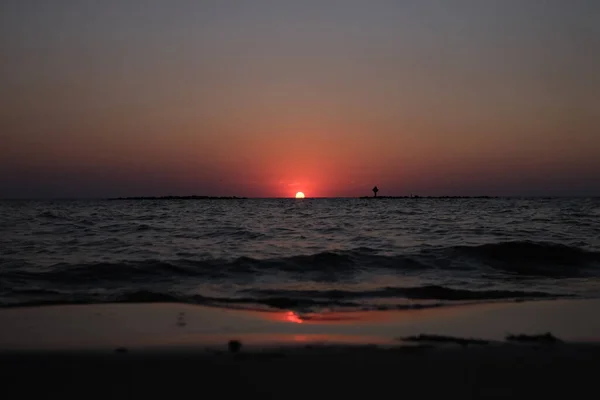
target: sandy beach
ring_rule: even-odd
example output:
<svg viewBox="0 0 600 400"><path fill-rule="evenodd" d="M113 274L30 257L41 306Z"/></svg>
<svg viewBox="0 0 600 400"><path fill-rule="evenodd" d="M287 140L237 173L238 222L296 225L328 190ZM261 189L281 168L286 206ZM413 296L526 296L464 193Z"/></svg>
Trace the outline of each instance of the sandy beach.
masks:
<svg viewBox="0 0 600 400"><path fill-rule="evenodd" d="M556 348L506 345L494 347L434 349L418 348L387 350L348 348L276 352L235 356L225 354L187 353L96 354L88 353L70 353L5 355L0 358L3 392L10 395L4 398L23 398L29 395L47 395L53 398L174 398L178 396L209 398L249 397L274 398L370 398L383 397L436 398L448 396L463 398L582 398L596 390L595 376L600 364L600 349L596 346L564 345Z"/></svg>
<svg viewBox="0 0 600 400"><path fill-rule="evenodd" d="M402 396L429 398L454 395L469 398L525 398L551 396L581 397L595 386L594 374L600 366L600 348L593 339L600 337L600 325L595 317L600 301L584 300L519 303L505 303L426 310L300 315L290 311L266 312L212 308L179 304L121 304L17 308L0 310L0 373L3 390L11 398L20 398L30 394L51 394L52 398L154 398L184 395L213 398L227 396L260 396L264 398L308 398ZM487 339L490 344L464 346L452 344L401 342L398 338L425 333ZM504 339L506 334L536 334L550 332L564 342L549 344L507 343ZM227 349L230 339L242 342L242 350L234 354Z"/></svg>
<svg viewBox="0 0 600 400"><path fill-rule="evenodd" d="M125 347L132 351L139 350L150 351L162 349L225 349L228 340L240 340L246 349L286 346L304 346L310 344L333 344L398 346L398 338L425 333L461 337L472 337L502 342L508 334L536 334L549 332L567 342L594 343L600 339L600 321L597 317L600 306L600 300L555 300L557 301L506 302L410 310L344 312L334 311L302 314L289 310L260 311L211 307L174 303L161 303L74 305L5 308L0 310L0 351L65 350L87 350L110 351L118 347Z"/></svg>
<svg viewBox="0 0 600 400"><path fill-rule="evenodd" d="M0 0L0 347L0 400L229 399L373 400L564 399L599 398L600 349L600 0L461 0L457 1L189 0Z"/></svg>

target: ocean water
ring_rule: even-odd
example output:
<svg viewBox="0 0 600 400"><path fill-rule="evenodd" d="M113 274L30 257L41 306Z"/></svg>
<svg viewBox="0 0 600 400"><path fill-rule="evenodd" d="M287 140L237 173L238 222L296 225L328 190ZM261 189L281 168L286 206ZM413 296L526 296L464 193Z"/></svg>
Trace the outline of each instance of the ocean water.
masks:
<svg viewBox="0 0 600 400"><path fill-rule="evenodd" d="M441 307L459 303L600 297L600 199L406 199L275 199L199 200L5 201L0 203L0 306L36 304L173 301L232 307L289 309L300 312L325 310L390 309Z"/></svg>

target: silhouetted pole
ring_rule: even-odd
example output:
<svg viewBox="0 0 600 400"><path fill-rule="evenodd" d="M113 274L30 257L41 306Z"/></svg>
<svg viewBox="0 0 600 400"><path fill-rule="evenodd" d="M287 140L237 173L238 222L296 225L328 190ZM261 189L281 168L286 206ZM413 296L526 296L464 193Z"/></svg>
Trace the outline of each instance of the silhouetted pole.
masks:
<svg viewBox="0 0 600 400"><path fill-rule="evenodd" d="M374 197L377 197L377 193L379 190L376 185L372 190L374 193Z"/></svg>

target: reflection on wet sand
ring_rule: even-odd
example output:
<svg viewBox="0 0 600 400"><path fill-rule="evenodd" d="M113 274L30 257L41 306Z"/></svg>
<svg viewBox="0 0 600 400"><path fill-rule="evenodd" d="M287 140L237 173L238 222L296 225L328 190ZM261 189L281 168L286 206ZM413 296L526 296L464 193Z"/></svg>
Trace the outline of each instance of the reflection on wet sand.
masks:
<svg viewBox="0 0 600 400"><path fill-rule="evenodd" d="M597 317L600 300L558 301L500 303L483 305L447 307L423 310L340 312L303 313L296 310L260 311L225 309L182 304L121 304L36 307L0 310L0 351L8 349L113 348L121 347L140 348L184 345L200 348L204 346L225 346L231 340L238 340L245 344L285 344L319 342L347 344L372 344L397 343L396 338L424 334L493 340L504 340L507 334L541 334L549 332L561 340L578 341L600 337L600 321Z"/></svg>
<svg viewBox="0 0 600 400"><path fill-rule="evenodd" d="M301 313L293 310L279 311L241 311L268 321L284 322L300 324L302 323L314 325L345 325L368 324L381 324L405 321L413 321L424 318L438 318L449 317L461 311L462 306L449 307L421 310L401 310L351 311L330 311Z"/></svg>
<svg viewBox="0 0 600 400"><path fill-rule="evenodd" d="M304 334L282 333L258 333L256 334L244 334L237 337L243 344L245 348L266 348L296 346L341 345L378 345L391 346L400 345L399 341L393 339L371 335L360 335L329 333L308 333ZM171 342L170 345L187 346L193 346L199 344L212 348L225 349L224 345L231 336L226 334L218 334L214 335L194 335L179 338L176 342Z"/></svg>
<svg viewBox="0 0 600 400"><path fill-rule="evenodd" d="M501 302L473 305L464 305L416 310L359 311L355 312L333 311L326 311L318 313L300 313L290 310L278 312L259 312L254 315L261 319L272 322L280 322L273 329L297 332L347 334L389 338L426 333L463 337L476 337L491 340L504 340L508 333L522 333L537 334L551 332L564 340L591 341L600 336L600 320L594 317L600 308L600 301L590 300L579 301L575 300L556 301L537 301L522 303L513 303ZM287 329L285 325L293 324L297 327Z"/></svg>

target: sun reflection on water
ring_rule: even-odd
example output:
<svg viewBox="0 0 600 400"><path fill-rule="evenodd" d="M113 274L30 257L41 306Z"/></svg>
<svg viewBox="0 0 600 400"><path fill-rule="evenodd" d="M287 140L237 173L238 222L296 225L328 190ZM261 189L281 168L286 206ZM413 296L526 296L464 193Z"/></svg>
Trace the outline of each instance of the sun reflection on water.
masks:
<svg viewBox="0 0 600 400"><path fill-rule="evenodd" d="M288 311L285 316L286 321L293 323L297 323L299 324L303 323L303 321L298 314L292 311Z"/></svg>

